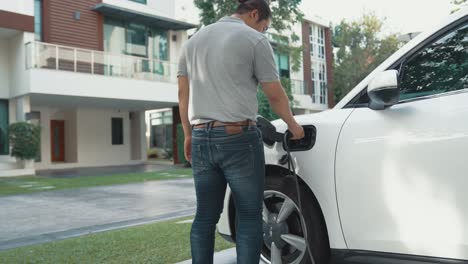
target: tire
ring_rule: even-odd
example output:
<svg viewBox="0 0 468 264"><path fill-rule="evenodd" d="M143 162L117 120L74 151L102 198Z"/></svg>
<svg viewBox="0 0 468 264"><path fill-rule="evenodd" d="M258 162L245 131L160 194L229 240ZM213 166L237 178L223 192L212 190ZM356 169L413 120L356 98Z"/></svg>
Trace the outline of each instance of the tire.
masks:
<svg viewBox="0 0 468 264"><path fill-rule="evenodd" d="M281 254L282 263L306 264L313 263L310 259L307 246L303 252L296 249L281 238L278 238L278 234L285 234L296 235L303 238L305 233L316 264L328 264L330 259L330 249L327 231L324 221L322 213L314 196L306 185L299 183L301 190L301 197L303 213L299 214L299 209L295 181L293 176L282 176L268 175L265 180L264 202L270 213L270 224L266 224L264 219L264 244L262 250L262 260L274 264L275 261L271 262L271 247L267 245L275 238L282 247L280 250ZM278 227L273 221L278 221L278 217L274 218L284 205L280 200L286 197L290 199L294 202L295 211L291 212L289 217L282 221L283 227ZM300 222L305 223L306 232L303 232ZM288 231L284 232L284 226L286 223ZM273 234L271 237L265 233ZM300 245L302 248L304 238ZM291 202L288 206L291 207ZM271 232L273 230L277 231Z"/></svg>

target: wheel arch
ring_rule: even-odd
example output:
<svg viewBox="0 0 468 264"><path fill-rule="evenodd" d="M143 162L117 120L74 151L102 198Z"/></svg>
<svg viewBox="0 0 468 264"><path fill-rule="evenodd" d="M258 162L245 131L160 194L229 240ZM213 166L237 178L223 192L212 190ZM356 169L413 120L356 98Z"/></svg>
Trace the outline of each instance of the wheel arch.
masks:
<svg viewBox="0 0 468 264"><path fill-rule="evenodd" d="M326 228L325 233L327 237L326 238L329 244L329 249L330 247L329 236L328 227L327 227L323 211L313 191L302 178L300 175L298 175L299 185L306 188L310 195L313 199L312 201L318 209L320 215L319 215L323 225ZM289 175L291 173L288 169L278 165L267 164L265 167L265 177L280 176L280 177ZM228 208L229 216L229 224L231 232L231 237L234 242L236 241L235 219L236 215L234 200L230 192L229 203L229 210Z"/></svg>

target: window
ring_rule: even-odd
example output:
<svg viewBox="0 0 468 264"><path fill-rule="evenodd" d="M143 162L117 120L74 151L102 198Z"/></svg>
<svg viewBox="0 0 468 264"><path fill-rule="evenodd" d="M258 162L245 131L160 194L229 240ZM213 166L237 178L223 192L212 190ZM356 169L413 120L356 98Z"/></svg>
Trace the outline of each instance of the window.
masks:
<svg viewBox="0 0 468 264"><path fill-rule="evenodd" d="M173 130L173 111L165 111L163 112L159 112L151 113L150 116L151 131L150 138L150 148L161 148L167 150L172 150Z"/></svg>
<svg viewBox="0 0 468 264"><path fill-rule="evenodd" d="M325 37L325 28L312 23L310 26L310 36L309 36L311 51L311 68L312 90L312 103L327 104L327 74L326 70Z"/></svg>
<svg viewBox="0 0 468 264"><path fill-rule="evenodd" d="M281 78L290 78L290 72L289 57L287 54L283 54L278 52L275 50L274 52L274 56L277 67Z"/></svg>
<svg viewBox="0 0 468 264"><path fill-rule="evenodd" d="M320 104L326 104L327 102L327 88L326 71L325 64L321 63L320 64L319 74L320 88Z"/></svg>
<svg viewBox="0 0 468 264"><path fill-rule="evenodd" d="M147 40L147 35L146 26L141 24L131 23L126 26L126 54L144 57L148 57Z"/></svg>
<svg viewBox="0 0 468 264"><path fill-rule="evenodd" d="M465 24L425 47L413 56L401 67L400 76L400 82L401 100L405 100L448 92L464 89L468 89L468 23Z"/></svg>
<svg viewBox="0 0 468 264"><path fill-rule="evenodd" d="M129 23L121 20L105 17L104 26L104 51L116 54L124 54L149 58L157 60L168 61L169 59L169 50L168 31L149 27L145 25L136 23ZM156 66L154 70L159 70Z"/></svg>
<svg viewBox="0 0 468 264"><path fill-rule="evenodd" d="M9 149L8 130L9 121L8 104L8 100L0 100L0 155L8 155L9 153Z"/></svg>
<svg viewBox="0 0 468 264"><path fill-rule="evenodd" d="M147 0L129 0L131 1L143 4L147 4Z"/></svg>
<svg viewBox="0 0 468 264"><path fill-rule="evenodd" d="M118 20L111 19L106 17L104 24L104 48L106 52L117 54L126 54L125 35L125 26L123 22Z"/></svg>
<svg viewBox="0 0 468 264"><path fill-rule="evenodd" d="M155 60L154 73L164 75L167 69L164 67L168 65L160 61L169 61L169 51L168 32L164 30L156 29L152 29L152 42L153 48L152 53Z"/></svg>
<svg viewBox="0 0 468 264"><path fill-rule="evenodd" d="M35 0L34 3L34 22L35 36L35 40L40 41L42 41L42 0Z"/></svg>
<svg viewBox="0 0 468 264"><path fill-rule="evenodd" d="M112 118L112 145L122 145L124 144L123 135L123 118Z"/></svg>

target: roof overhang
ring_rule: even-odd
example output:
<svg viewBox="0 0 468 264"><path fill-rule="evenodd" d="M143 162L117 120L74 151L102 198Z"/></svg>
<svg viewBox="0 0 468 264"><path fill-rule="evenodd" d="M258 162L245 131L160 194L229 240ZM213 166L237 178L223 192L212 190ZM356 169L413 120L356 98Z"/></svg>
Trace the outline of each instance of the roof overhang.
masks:
<svg viewBox="0 0 468 264"><path fill-rule="evenodd" d="M171 30L185 30L192 29L198 27L197 25L164 17L153 14L137 11L118 6L113 5L106 3L100 3L92 9L103 14L107 16L118 18L129 21L140 23L157 27L162 29Z"/></svg>

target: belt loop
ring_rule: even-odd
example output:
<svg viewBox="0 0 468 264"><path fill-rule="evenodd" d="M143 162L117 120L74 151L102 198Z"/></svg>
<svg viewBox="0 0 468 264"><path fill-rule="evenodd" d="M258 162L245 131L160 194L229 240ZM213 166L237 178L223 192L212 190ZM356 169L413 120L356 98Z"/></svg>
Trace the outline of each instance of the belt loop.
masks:
<svg viewBox="0 0 468 264"><path fill-rule="evenodd" d="M248 129L250 129L252 125L252 121L251 123L250 119L247 119L248 127Z"/></svg>
<svg viewBox="0 0 468 264"><path fill-rule="evenodd" d="M212 130L214 122L215 121L210 121L208 124L208 129L211 130Z"/></svg>

